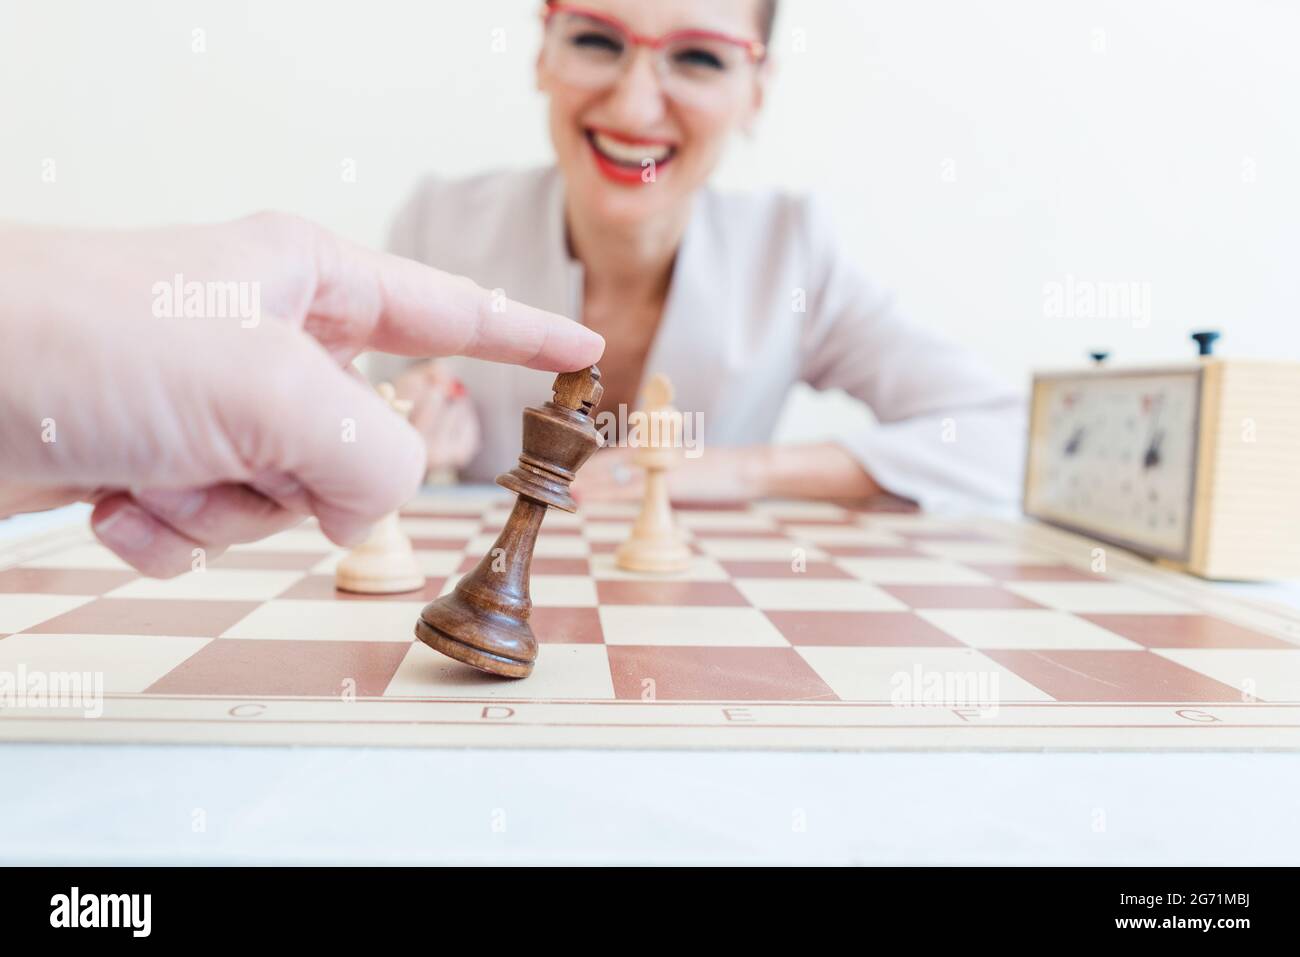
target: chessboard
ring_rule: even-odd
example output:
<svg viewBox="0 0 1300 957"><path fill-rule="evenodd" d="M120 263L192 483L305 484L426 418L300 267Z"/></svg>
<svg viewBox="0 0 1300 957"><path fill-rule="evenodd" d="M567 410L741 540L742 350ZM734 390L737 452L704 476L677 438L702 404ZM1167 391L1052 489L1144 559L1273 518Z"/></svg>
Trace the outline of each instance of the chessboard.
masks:
<svg viewBox="0 0 1300 957"><path fill-rule="evenodd" d="M0 551L0 740L257 744L626 748L938 749L1251 749L1300 747L1300 614L1225 596L1204 583L1081 538L1028 522L930 516L900 508L780 501L681 508L676 514L693 553L689 570L667 576L624 572L612 561L638 506L593 503L576 513L548 512L531 567L532 625L542 644L536 671L514 681L480 673L412 639L422 605L447 591L491 546L512 505L512 495L479 488L424 494L400 515L429 581L420 592L380 597L336 591L333 570L342 553L310 523L241 547L170 581L141 577L79 529L31 537Z"/></svg>

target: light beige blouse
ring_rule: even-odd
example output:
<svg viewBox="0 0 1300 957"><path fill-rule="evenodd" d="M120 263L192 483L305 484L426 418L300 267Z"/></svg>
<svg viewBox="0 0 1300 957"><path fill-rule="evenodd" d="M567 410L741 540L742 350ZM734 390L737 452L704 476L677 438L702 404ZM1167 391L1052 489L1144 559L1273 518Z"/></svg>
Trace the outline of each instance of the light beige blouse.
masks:
<svg viewBox="0 0 1300 957"><path fill-rule="evenodd" d="M971 353L902 320L887 295L867 280L837 246L827 219L810 199L774 192L728 194L710 189L699 194L674 267L664 316L648 356L646 373L665 372L674 383L677 407L698 416L703 447L768 443L791 385L802 380L817 389L841 389L868 405L877 421L868 428L836 437L884 488L932 508L1009 505L1018 500L1026 426L1021 394L992 375ZM582 320L583 268L568 255L563 216L563 181L557 169L541 169L484 174L466 180L426 179L400 213L391 235L391 251L469 278L512 299ZM448 359L464 382L480 416L484 444L461 478L487 481L513 465L520 451L522 409L546 397L552 374L475 360ZM377 377L392 378L410 361L376 355L370 370Z"/></svg>

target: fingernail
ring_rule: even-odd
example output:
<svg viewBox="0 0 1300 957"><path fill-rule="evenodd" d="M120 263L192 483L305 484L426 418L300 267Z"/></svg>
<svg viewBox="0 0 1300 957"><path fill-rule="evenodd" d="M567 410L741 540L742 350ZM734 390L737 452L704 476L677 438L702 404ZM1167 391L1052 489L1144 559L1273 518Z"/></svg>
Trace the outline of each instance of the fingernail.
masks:
<svg viewBox="0 0 1300 957"><path fill-rule="evenodd" d="M95 526L95 531L105 542L119 549L134 552L146 548L154 539L153 521L135 504L125 504Z"/></svg>
<svg viewBox="0 0 1300 957"><path fill-rule="evenodd" d="M178 490L160 489L152 489L135 493L134 498L147 509L157 512L166 517L188 518L196 514L203 506L207 499L207 492L201 489Z"/></svg>

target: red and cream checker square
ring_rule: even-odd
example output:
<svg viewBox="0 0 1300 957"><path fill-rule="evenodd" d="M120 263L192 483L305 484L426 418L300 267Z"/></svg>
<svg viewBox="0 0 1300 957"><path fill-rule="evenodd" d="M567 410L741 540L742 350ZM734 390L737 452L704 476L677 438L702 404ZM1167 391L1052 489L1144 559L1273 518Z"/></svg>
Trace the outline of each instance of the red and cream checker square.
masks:
<svg viewBox="0 0 1300 957"><path fill-rule="evenodd" d="M612 700L614 695L605 645L579 643L548 643L540 645L534 672L525 679L507 680L485 673L430 649L418 640L411 645L384 693L385 697L446 698L487 698L545 700L570 699Z"/></svg>
<svg viewBox="0 0 1300 957"><path fill-rule="evenodd" d="M602 554L593 554L590 560L591 574L596 580L637 580L657 582L676 580L707 581L726 581L730 577L718 561L700 554L692 554L687 568L679 572L669 574L628 570L618 567L612 546L610 552Z"/></svg>
<svg viewBox="0 0 1300 957"><path fill-rule="evenodd" d="M591 577L578 575L531 575L529 593L534 607L595 607L597 603L595 584ZM463 575L457 574L448 577L441 591L443 595L451 593Z"/></svg>
<svg viewBox="0 0 1300 957"><path fill-rule="evenodd" d="M535 574L531 578L529 589L534 606L543 607L594 607L597 603L595 583L590 577L583 575L557 575Z"/></svg>
<svg viewBox="0 0 1300 957"><path fill-rule="evenodd" d="M579 525L561 525L551 526L544 524L538 536L538 541L549 539L570 539L583 537L583 527ZM494 535L499 534L500 529L492 530ZM489 531L485 528L484 532Z"/></svg>
<svg viewBox="0 0 1300 957"><path fill-rule="evenodd" d="M414 550L419 551L450 552L461 554L468 543L469 539L442 538L422 537L416 536L410 538Z"/></svg>
<svg viewBox="0 0 1300 957"><path fill-rule="evenodd" d="M783 531L792 540L820 545L847 545L864 546L868 545L896 547L907 545L905 541L896 534L884 530L865 528L859 525L821 524L788 524L783 527Z"/></svg>
<svg viewBox="0 0 1300 957"><path fill-rule="evenodd" d="M406 653L408 642L332 641L291 640L274 642L221 638L212 641L156 681L146 691L151 694L259 696L369 697L382 694Z"/></svg>
<svg viewBox="0 0 1300 957"><path fill-rule="evenodd" d="M788 643L767 617L759 609L743 607L684 606L680 607L614 605L599 607L599 613L606 645L769 646L788 647Z"/></svg>
<svg viewBox="0 0 1300 957"><path fill-rule="evenodd" d="M22 563L27 568L110 569L135 572L128 564L106 548L96 543L81 544L33 557Z"/></svg>
<svg viewBox="0 0 1300 957"><path fill-rule="evenodd" d="M988 578L957 563L935 558L839 558L838 563L854 576L865 581L882 584L984 584L989 582Z"/></svg>
<svg viewBox="0 0 1300 957"><path fill-rule="evenodd" d="M825 520L842 521L854 521L857 517L834 503L825 502L790 500L766 500L753 503L752 507L755 512L769 516L779 521L788 521L792 522Z"/></svg>
<svg viewBox="0 0 1300 957"><path fill-rule="evenodd" d="M1043 606L1060 610L1081 613L1185 614L1195 610L1186 604L1136 586L1115 582L1099 581L1095 582L1007 582L1006 588Z"/></svg>
<svg viewBox="0 0 1300 957"><path fill-rule="evenodd" d="M563 534L561 535L539 536L533 552L534 557L578 558L586 557L591 554L590 544L582 535ZM489 553L495 546L496 534L476 536L468 542L465 549L466 554L482 556Z"/></svg>
<svg viewBox="0 0 1300 957"><path fill-rule="evenodd" d="M406 640L413 635L414 624L425 603L408 599L403 601L365 602L302 600L275 600L258 606L234 625L223 631L220 637L248 639L392 642Z"/></svg>
<svg viewBox="0 0 1300 957"><path fill-rule="evenodd" d="M542 534L560 531L570 533L574 533L584 525L584 514L567 512L557 508L547 509L542 526ZM507 524L513 505L506 505L489 512L483 516L482 531L499 531Z"/></svg>
<svg viewBox="0 0 1300 957"><path fill-rule="evenodd" d="M560 558L534 557L531 566L531 574L589 577L591 573L590 558Z"/></svg>
<svg viewBox="0 0 1300 957"><path fill-rule="evenodd" d="M752 648L635 646L608 647L609 666L615 693L620 700L652 700L660 702L708 700L733 701L835 701L834 692L792 648Z"/></svg>
<svg viewBox="0 0 1300 957"><path fill-rule="evenodd" d="M916 612L919 616L967 645L976 648L1084 649L1136 649L1142 646L1090 622L1069 614L1047 609L1014 609L1010 610L926 610Z"/></svg>
<svg viewBox="0 0 1300 957"><path fill-rule="evenodd" d="M789 518L777 517L777 523L783 530L791 527L806 526L816 526L826 528L855 528L860 530L864 527L851 512L843 512L838 517L828 516L815 516L803 518Z"/></svg>
<svg viewBox="0 0 1300 957"><path fill-rule="evenodd" d="M106 596L112 598L139 599L266 601L281 593L302 577L302 573L298 571L268 570L223 570L206 568L167 579L140 577L115 589Z"/></svg>
<svg viewBox="0 0 1300 957"><path fill-rule="evenodd" d="M465 554L461 551L443 550L430 550L414 549L414 555L417 565L426 576L444 576L456 572Z"/></svg>
<svg viewBox="0 0 1300 957"><path fill-rule="evenodd" d="M913 703L920 700L932 676L944 687L971 691L979 689L996 703L1051 701L1050 695L983 653L967 648L910 647L844 647L800 646L796 650L842 700Z"/></svg>
<svg viewBox="0 0 1300 957"><path fill-rule="evenodd" d="M695 581L666 579L659 581L600 581L596 582L598 600L601 605L731 606L746 606L750 604L736 586L728 582Z"/></svg>
<svg viewBox="0 0 1300 957"><path fill-rule="evenodd" d="M606 542L621 543L629 537L634 524L628 522L589 522L584 526L583 535L590 542Z"/></svg>
<svg viewBox="0 0 1300 957"><path fill-rule="evenodd" d="M107 592L139 577L135 571L111 569L40 568L25 566L0 570L0 594L61 595L101 596Z"/></svg>
<svg viewBox="0 0 1300 957"><path fill-rule="evenodd" d="M0 632L11 633L27 630L49 620L58 618L78 607L94 601L93 597L81 595L0 594Z"/></svg>
<svg viewBox="0 0 1300 957"><path fill-rule="evenodd" d="M328 556L328 552L323 550L305 551L246 551L229 551L208 561L208 569L261 570L306 571Z"/></svg>
<svg viewBox="0 0 1300 957"><path fill-rule="evenodd" d="M733 579L753 578L760 579L788 578L800 580L853 580L853 577L830 561L799 562L793 561L762 561L728 560L719 563L727 575Z"/></svg>
<svg viewBox="0 0 1300 957"><path fill-rule="evenodd" d="M636 519L641 509L640 503L634 502L590 502L581 504L578 514L587 522L610 520L622 520L630 523Z"/></svg>
<svg viewBox="0 0 1300 957"><path fill-rule="evenodd" d="M99 545L71 545L0 573L0 671L7 653L53 671L101 670L110 692L138 697L136 706L176 715L181 695L227 695L242 701L277 695L333 699L347 693L419 699L431 710L430 744L488 707L494 720L548 700L569 702L581 727L603 724L615 746L644 742L645 725L623 737L606 722L610 699L715 702L698 709L652 709L678 735L717 720L729 701L809 702L835 728L897 724L889 707L817 708L838 698L888 704L898 683L939 675L996 678L997 700L1051 704L1057 694L1069 709L1035 708L1046 729L1040 739L1021 727L1017 739L1049 746L1080 725L1074 702L1160 703L1162 713L1224 701L1234 710L1209 709L1226 721L1265 722L1249 709L1300 703L1300 651L1271 629L1262 631L1200 613L1190 580L1175 592L1152 580L1091 574L1086 549L1067 557L1038 550L1034 529L986 527L923 514L857 514L817 501L683 509L683 534L694 555L688 571L668 576L617 570L613 556L640 508L636 502L586 506L578 516L548 513L533 561L533 629L542 645L537 673L523 681L501 681L441 655L412 639L422 605L447 589L492 546L513 500L497 494L485 520L483 502L415 509L405 522L429 534L411 536L430 578L424 590L396 596L355 596L334 590L332 572L342 554L310 521L255 546L240 546L209 562L207 572L167 583L147 582ZM1098 734L1129 747L1128 709L1118 707ZM889 602L887 610L857 607L866 595ZM132 730L104 726L100 733L131 741ZM537 725L505 741L537 742ZM218 723L191 734L223 741ZM777 742L776 731L758 729L753 741ZM350 725L341 699L336 724Z"/></svg>
<svg viewBox="0 0 1300 957"><path fill-rule="evenodd" d="M960 647L961 643L945 632L908 611L874 612L832 611L770 611L765 612L766 616L792 645L861 646L917 646Z"/></svg>
<svg viewBox="0 0 1300 957"><path fill-rule="evenodd" d="M1262 648L1293 649L1297 647L1284 640L1208 615L1198 614L1187 615L1169 614L1137 615L1109 614L1094 614L1079 616L1097 625L1149 648Z"/></svg>
<svg viewBox="0 0 1300 957"><path fill-rule="evenodd" d="M913 609L1029 609L1042 607L1028 599L995 585L881 585L882 590Z"/></svg>
<svg viewBox="0 0 1300 957"><path fill-rule="evenodd" d="M400 523L402 531L409 537L444 539L466 541L481 532L484 523L475 517L449 519L445 518L417 518L405 519Z"/></svg>
<svg viewBox="0 0 1300 957"><path fill-rule="evenodd" d="M421 572L427 576L445 576L454 572L461 562L463 555L462 551L414 549L414 557ZM346 556L347 552L340 550L327 556L310 568L311 573L318 575L333 575L342 559Z"/></svg>
<svg viewBox="0 0 1300 957"><path fill-rule="evenodd" d="M25 635L12 636L0 641L0 670L13 672L20 664L29 672L57 672L90 673L102 676L102 691L106 693L140 693L164 675L190 658L214 639L191 637L104 634L98 635Z"/></svg>
<svg viewBox="0 0 1300 957"><path fill-rule="evenodd" d="M702 553L718 560L760 560L765 561L824 560L828 557L819 547L783 538L701 538L696 542Z"/></svg>
<svg viewBox="0 0 1300 957"><path fill-rule="evenodd" d="M778 529L703 528L691 530L679 529L679 533L688 540L722 539L754 541L752 540L768 541L775 540L790 541L781 537Z"/></svg>
<svg viewBox="0 0 1300 957"><path fill-rule="evenodd" d="M705 509L697 510L685 509L676 512L675 517L677 524L687 530L764 531L774 536L779 534L777 523L769 517L759 512L735 510L719 510Z"/></svg>
<svg viewBox="0 0 1300 957"><path fill-rule="evenodd" d="M490 490L485 493L471 492L462 487L454 487L445 490L435 498L417 498L403 506L400 513L403 519L414 517L437 517L452 518L470 516L477 518L487 511L497 508L509 501L509 497L505 492Z"/></svg>
<svg viewBox="0 0 1300 957"><path fill-rule="evenodd" d="M985 654L1059 701L1082 702L1230 702L1242 700L1242 691L1145 650L1123 651L1097 650L1024 650L990 649Z"/></svg>
<svg viewBox="0 0 1300 957"><path fill-rule="evenodd" d="M97 635L104 634L216 637L261 606L254 602L214 600L137 599L103 597L93 600L25 629L28 633Z"/></svg>
<svg viewBox="0 0 1300 957"><path fill-rule="evenodd" d="M969 563L969 567L978 572L998 581L1102 581L1101 576L1069 566L1060 564L1038 564L1018 562L1007 562L989 563L976 562Z"/></svg>
<svg viewBox="0 0 1300 957"><path fill-rule="evenodd" d="M865 546L824 544L818 547L828 556L835 558L925 558L925 554L911 547L885 546Z"/></svg>
<svg viewBox="0 0 1300 957"><path fill-rule="evenodd" d="M586 576L590 574L590 561L586 558L559 558L533 557L530 566L530 575ZM461 560L455 571L462 575L474 570L482 560L483 556L466 555Z"/></svg>
<svg viewBox="0 0 1300 957"><path fill-rule="evenodd" d="M1014 542L1004 543L992 541L957 541L930 539L920 537L911 539L910 544L925 554L965 564L980 562L989 563L1039 565L1059 565L1059 559L1050 553Z"/></svg>
<svg viewBox="0 0 1300 957"><path fill-rule="evenodd" d="M772 579L740 579L735 585L755 607L766 610L804 610L879 611L906 610L905 605L876 586L861 581Z"/></svg>
<svg viewBox="0 0 1300 957"><path fill-rule="evenodd" d="M334 575L309 575L301 578L276 597L281 600L293 600L387 602L430 601L441 593L444 579L436 577L428 578L421 590L392 594L367 594L337 590Z"/></svg>
<svg viewBox="0 0 1300 957"><path fill-rule="evenodd" d="M953 522L940 516L933 516L933 522L916 522L914 516L909 516L900 524L903 528L902 534L909 539L919 543L928 541L937 542L958 542L998 544L1002 540L979 529Z"/></svg>
<svg viewBox="0 0 1300 957"><path fill-rule="evenodd" d="M576 644L603 644L603 633L597 609L593 607L566 608L562 607L533 607L528 622L539 643Z"/></svg>
<svg viewBox="0 0 1300 957"><path fill-rule="evenodd" d="M459 510L447 507L442 503L423 501L416 499L401 508L399 512L400 519L404 524L407 520L419 518L446 518L450 519L466 517L472 515L480 515L491 506L487 504L470 505L466 503L459 506Z"/></svg>
<svg viewBox="0 0 1300 957"><path fill-rule="evenodd" d="M1153 654L1237 690L1239 701L1258 700L1279 703L1300 703L1300 649L1293 646L1287 649L1259 648L1166 648L1155 650Z"/></svg>

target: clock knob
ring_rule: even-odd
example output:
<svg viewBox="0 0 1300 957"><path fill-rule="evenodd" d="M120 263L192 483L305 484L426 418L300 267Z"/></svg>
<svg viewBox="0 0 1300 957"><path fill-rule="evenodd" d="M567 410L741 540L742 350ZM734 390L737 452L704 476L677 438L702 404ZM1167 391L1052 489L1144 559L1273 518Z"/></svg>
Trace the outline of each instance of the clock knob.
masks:
<svg viewBox="0 0 1300 957"><path fill-rule="evenodd" d="M1199 331L1191 334L1191 338L1197 343L1199 356L1208 356L1212 355L1213 346L1215 341L1220 338L1220 333L1216 331Z"/></svg>
<svg viewBox="0 0 1300 957"><path fill-rule="evenodd" d="M1090 358L1098 365L1102 365L1111 354L1107 351L1093 351L1089 353Z"/></svg>

